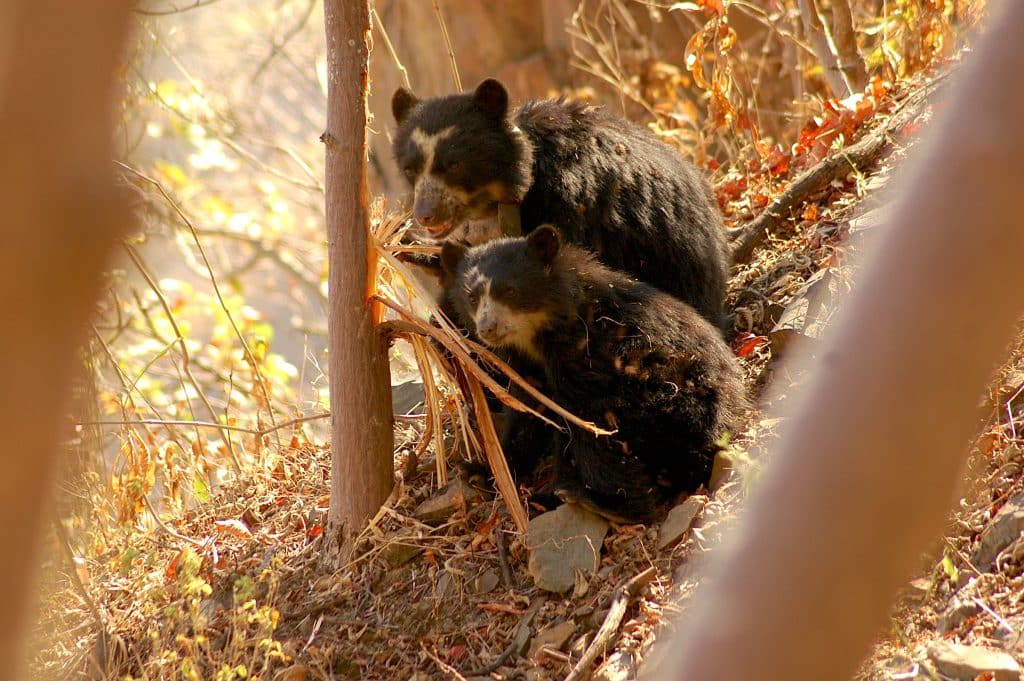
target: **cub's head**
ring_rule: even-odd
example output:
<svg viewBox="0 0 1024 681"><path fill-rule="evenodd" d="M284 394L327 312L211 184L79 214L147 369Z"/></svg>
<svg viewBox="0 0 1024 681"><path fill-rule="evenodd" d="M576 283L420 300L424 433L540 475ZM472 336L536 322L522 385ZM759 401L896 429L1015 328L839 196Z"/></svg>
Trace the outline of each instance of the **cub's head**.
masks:
<svg viewBox="0 0 1024 681"><path fill-rule="evenodd" d="M482 82L472 94L460 94L420 100L409 90L400 87L392 97L392 113L399 126L393 141L393 152L398 165L413 188L415 220L434 238L444 237L467 220L496 216L498 202L521 202L532 181L532 148L526 136L516 128L509 116L508 93L499 81L489 79Z"/></svg>
<svg viewBox="0 0 1024 681"><path fill-rule="evenodd" d="M537 359L541 359L535 336L549 327L564 314L567 297L563 284L564 278L558 267L558 256L561 245L559 234L550 225L542 225L525 237L500 239L469 248L461 244L446 241L441 252L443 280L448 296L458 313L463 324L470 325L485 344L492 347L510 347Z"/></svg>

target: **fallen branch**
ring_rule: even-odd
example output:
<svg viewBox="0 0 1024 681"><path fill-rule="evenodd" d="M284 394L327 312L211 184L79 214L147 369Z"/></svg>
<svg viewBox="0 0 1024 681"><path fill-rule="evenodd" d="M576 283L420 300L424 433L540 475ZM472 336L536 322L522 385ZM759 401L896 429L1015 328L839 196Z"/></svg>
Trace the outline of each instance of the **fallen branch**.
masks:
<svg viewBox="0 0 1024 681"><path fill-rule="evenodd" d="M783 193L760 215L748 224L731 232L729 236L733 245L732 256L734 263L747 262L755 249L765 241L769 232L785 221L811 196L827 187L832 181L867 165L878 157L894 133L909 124L923 112L928 102L928 97L933 87L923 88L909 97L897 112L892 115L881 128L871 132L857 142L826 158L797 177Z"/></svg>
<svg viewBox="0 0 1024 681"><path fill-rule="evenodd" d="M625 614L630 601L649 583L653 580L657 573L656 568L652 566L632 578L617 589L609 611L591 644L587 648L583 655L564 681L578 681L586 676L599 655L606 649L612 638L616 634Z"/></svg>
<svg viewBox="0 0 1024 681"><path fill-rule="evenodd" d="M501 654L492 662L481 668L467 672L464 676L471 677L488 676L504 664L520 646L524 646L529 634L530 624L542 605L546 602L546 595L542 595L536 598L522 618L513 639Z"/></svg>

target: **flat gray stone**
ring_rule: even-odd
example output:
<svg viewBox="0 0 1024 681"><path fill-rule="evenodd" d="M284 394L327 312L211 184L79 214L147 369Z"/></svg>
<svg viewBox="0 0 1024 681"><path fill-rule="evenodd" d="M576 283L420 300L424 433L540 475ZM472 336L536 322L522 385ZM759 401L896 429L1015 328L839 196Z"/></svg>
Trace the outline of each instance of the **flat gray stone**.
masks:
<svg viewBox="0 0 1024 681"><path fill-rule="evenodd" d="M691 495L682 503L673 508L669 513L659 529L657 549L660 550L678 543L690 528L707 501L707 497L702 495Z"/></svg>
<svg viewBox="0 0 1024 681"><path fill-rule="evenodd" d="M418 506L413 512L413 516L420 521L428 524L441 523L449 518L457 511L482 498L481 492L461 479L456 477L447 485L436 492Z"/></svg>
<svg viewBox="0 0 1024 681"><path fill-rule="evenodd" d="M392 397L392 409L395 414L407 414L412 412L416 408L423 404L424 400L424 387L422 382L418 380L411 380L395 385L391 385Z"/></svg>
<svg viewBox="0 0 1024 681"><path fill-rule="evenodd" d="M563 593L574 587L576 570L592 573L597 570L603 540L610 526L605 520L574 504L563 504L556 509L538 516L530 521L525 539L529 551L528 569L538 587L551 592Z"/></svg>
<svg viewBox="0 0 1024 681"><path fill-rule="evenodd" d="M539 657L542 649L546 647L556 650L561 650L575 631L576 626L573 622L568 621L552 625L539 632L530 645L529 653L528 657L536 662L539 661Z"/></svg>
<svg viewBox="0 0 1024 681"><path fill-rule="evenodd" d="M931 579L927 578L917 578L908 583L901 591L901 596L916 601L922 601L929 595L932 585Z"/></svg>
<svg viewBox="0 0 1024 681"><path fill-rule="evenodd" d="M849 225L849 230L851 234L872 230L880 226L884 227L889 221L891 217L891 205L887 205L864 212L860 213L850 220Z"/></svg>
<svg viewBox="0 0 1024 681"><path fill-rule="evenodd" d="M616 652L609 656L606 660L595 672L590 681L627 681L636 678L636 661L632 653L626 652Z"/></svg>
<svg viewBox="0 0 1024 681"><path fill-rule="evenodd" d="M1024 401L1024 392L1021 392L1024 387L1024 369L1011 371L998 390L998 398L1001 407L1008 401L1014 398L1014 406L1018 405L1018 401Z"/></svg>
<svg viewBox="0 0 1024 681"><path fill-rule="evenodd" d="M381 556L388 566L393 569L401 566L407 563L417 556L423 551L422 547L408 543L394 542L385 546L381 552Z"/></svg>
<svg viewBox="0 0 1024 681"><path fill-rule="evenodd" d="M977 614L981 609L979 605L973 601L954 601L937 620L936 625L936 629L941 633L946 633L957 627L967 619Z"/></svg>
<svg viewBox="0 0 1024 681"><path fill-rule="evenodd" d="M813 274L796 294L786 307L779 320L768 334L774 356L780 354L794 341L809 338L818 340L829 324L838 307L837 300L842 294L842 277L832 269L826 268Z"/></svg>
<svg viewBox="0 0 1024 681"><path fill-rule="evenodd" d="M997 513L988 526L981 534L980 543L972 558L972 563L979 568L991 568L1000 552L1020 537L1024 527L1024 492L1010 498Z"/></svg>
<svg viewBox="0 0 1024 681"><path fill-rule="evenodd" d="M992 681L1020 681L1020 668L1015 659L1005 652L996 649L939 642L931 646L928 651L928 656L934 664L938 672L946 677L960 681L972 681L981 674L989 674Z"/></svg>
<svg viewBox="0 0 1024 681"><path fill-rule="evenodd" d="M487 570L476 578L473 585L474 587L474 591L478 594L484 594L493 590L499 584L499 576L494 570Z"/></svg>

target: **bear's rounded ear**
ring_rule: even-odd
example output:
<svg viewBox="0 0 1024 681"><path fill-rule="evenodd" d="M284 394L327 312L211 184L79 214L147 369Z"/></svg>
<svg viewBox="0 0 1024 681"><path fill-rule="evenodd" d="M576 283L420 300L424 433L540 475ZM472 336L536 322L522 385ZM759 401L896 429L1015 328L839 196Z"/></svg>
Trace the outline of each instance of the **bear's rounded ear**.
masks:
<svg viewBox="0 0 1024 681"><path fill-rule="evenodd" d="M561 239L556 229L549 224L544 224L531 231L527 237L527 244L529 249L543 264L547 266L552 264L559 251L561 243Z"/></svg>
<svg viewBox="0 0 1024 681"><path fill-rule="evenodd" d="M441 265L442 272L450 278L453 276L456 270L463 259L468 249L464 244L449 240L444 242L441 252Z"/></svg>
<svg viewBox="0 0 1024 681"><path fill-rule="evenodd" d="M473 96L473 100L477 107L487 116L494 119L504 119L508 109L508 94L504 86L498 81L494 79L486 79L477 86Z"/></svg>
<svg viewBox="0 0 1024 681"><path fill-rule="evenodd" d="M403 123L412 107L417 104L419 100L410 90L400 87L395 92L392 98L391 105L393 116L398 124Z"/></svg>

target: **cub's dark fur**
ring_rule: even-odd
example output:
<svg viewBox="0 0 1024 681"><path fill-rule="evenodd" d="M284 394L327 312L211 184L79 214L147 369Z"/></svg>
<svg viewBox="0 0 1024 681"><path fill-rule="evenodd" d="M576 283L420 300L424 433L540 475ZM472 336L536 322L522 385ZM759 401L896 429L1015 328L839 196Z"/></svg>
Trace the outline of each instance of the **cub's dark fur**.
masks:
<svg viewBox="0 0 1024 681"><path fill-rule="evenodd" d="M507 92L497 80L485 80L471 93L420 100L404 88L394 92L391 111L399 125L393 141L394 157L414 189L414 216L433 238L445 237L470 219L496 216L498 203L519 203L523 234L548 221L558 225L567 240L594 250L605 265L626 272L689 303L714 324L722 325L728 259L722 221L707 182L692 164L648 130L596 107L566 99L529 101L510 112Z"/></svg>
<svg viewBox="0 0 1024 681"><path fill-rule="evenodd" d="M468 249L452 241L444 245L441 256L450 298L464 324L473 326L482 340L531 369L551 397L574 414L617 433L601 438L571 427L562 435L529 416L509 413L501 437L511 463L531 463L538 454L554 453L559 494L590 506L611 517L626 520L652 520L674 497L708 482L719 438L734 422L744 402L740 367L715 328L686 303L599 263L590 251L561 242L557 231L545 224L522 238L504 238Z"/></svg>

